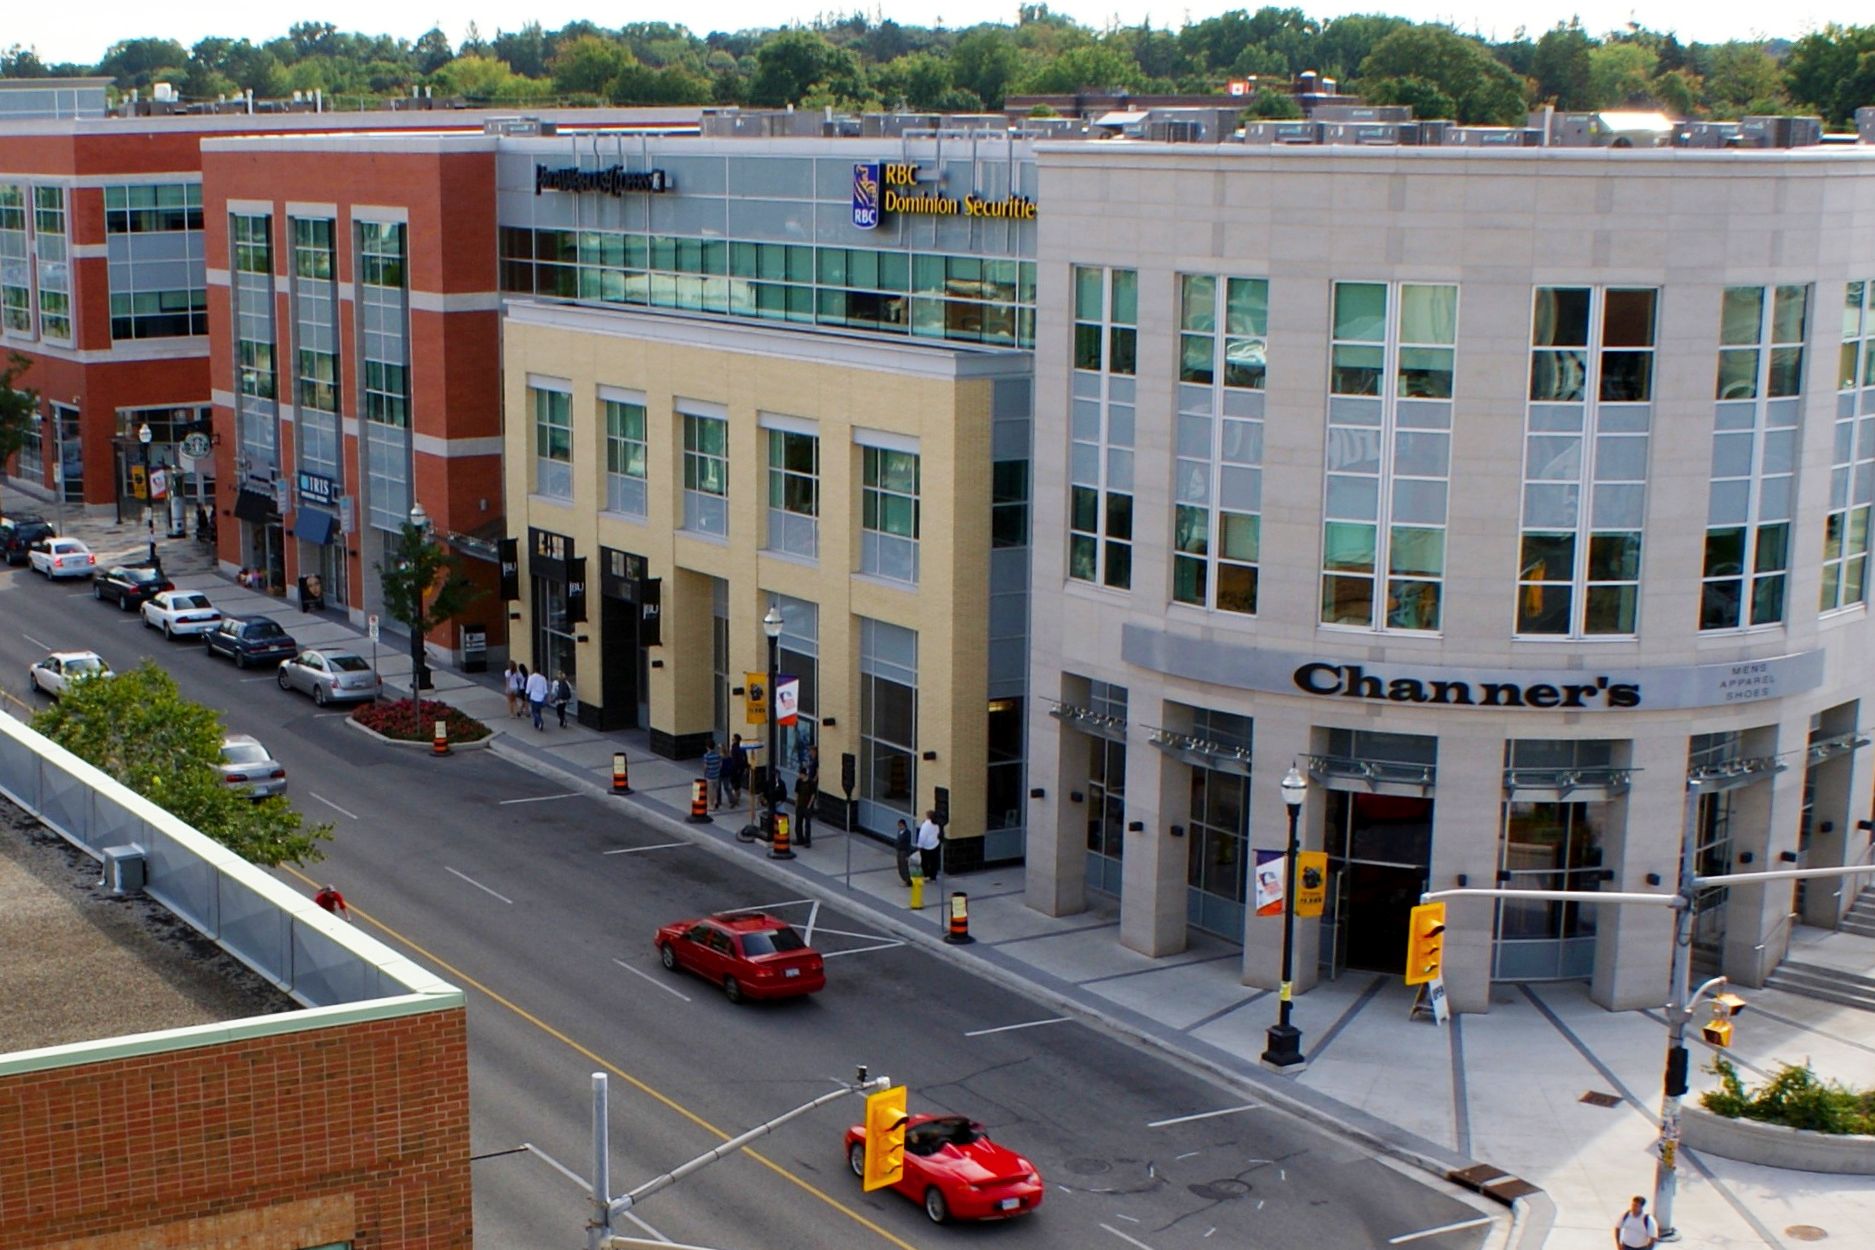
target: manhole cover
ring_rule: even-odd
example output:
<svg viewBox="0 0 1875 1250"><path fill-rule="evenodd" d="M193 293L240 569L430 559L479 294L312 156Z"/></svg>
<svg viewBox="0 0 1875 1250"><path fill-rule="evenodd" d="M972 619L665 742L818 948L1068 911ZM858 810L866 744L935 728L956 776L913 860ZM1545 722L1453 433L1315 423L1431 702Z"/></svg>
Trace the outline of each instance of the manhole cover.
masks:
<svg viewBox="0 0 1875 1250"><path fill-rule="evenodd" d="M1612 1108L1621 1105L1621 1100L1619 1096L1604 1092L1591 1090L1583 1094L1579 1100L1580 1102L1606 1108Z"/></svg>
<svg viewBox="0 0 1875 1250"><path fill-rule="evenodd" d="M1246 1182L1233 1178L1224 1178L1207 1182L1188 1185L1188 1191L1201 1198L1212 1201L1219 1201L1239 1198L1249 1193L1252 1187Z"/></svg>
<svg viewBox="0 0 1875 1250"><path fill-rule="evenodd" d="M1787 1227L1784 1231L1785 1235L1795 1240L1802 1241L1819 1241L1827 1238L1828 1234L1825 1230L1819 1227L1810 1225L1795 1225Z"/></svg>
<svg viewBox="0 0 1875 1250"><path fill-rule="evenodd" d="M1083 1176L1098 1175L1111 1171L1112 1167L1111 1163L1105 1160L1096 1158L1080 1158L1068 1160L1065 1166L1070 1173Z"/></svg>

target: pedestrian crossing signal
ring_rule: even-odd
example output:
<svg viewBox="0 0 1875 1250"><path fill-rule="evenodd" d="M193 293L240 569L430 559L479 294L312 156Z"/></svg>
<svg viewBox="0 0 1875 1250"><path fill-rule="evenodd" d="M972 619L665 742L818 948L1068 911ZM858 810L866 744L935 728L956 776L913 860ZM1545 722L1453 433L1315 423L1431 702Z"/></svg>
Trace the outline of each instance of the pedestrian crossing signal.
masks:
<svg viewBox="0 0 1875 1250"><path fill-rule="evenodd" d="M1445 929L1445 902L1434 902L1415 906L1411 912L1409 924L1409 945L1404 982L1410 985L1424 984L1440 979L1442 974L1443 936Z"/></svg>

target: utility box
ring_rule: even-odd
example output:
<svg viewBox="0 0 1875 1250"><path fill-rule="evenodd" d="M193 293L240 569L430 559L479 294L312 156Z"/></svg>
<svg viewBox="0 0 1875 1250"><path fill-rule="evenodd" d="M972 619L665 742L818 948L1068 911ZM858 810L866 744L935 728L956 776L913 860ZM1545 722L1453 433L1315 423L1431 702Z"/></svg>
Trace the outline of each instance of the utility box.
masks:
<svg viewBox="0 0 1875 1250"><path fill-rule="evenodd" d="M471 673L487 672L487 636L486 627L482 625L464 625L461 630L461 671Z"/></svg>
<svg viewBox="0 0 1875 1250"><path fill-rule="evenodd" d="M146 857L144 849L133 844L105 848L102 852L104 873L102 884L108 887L113 894L130 894L142 892L146 883Z"/></svg>

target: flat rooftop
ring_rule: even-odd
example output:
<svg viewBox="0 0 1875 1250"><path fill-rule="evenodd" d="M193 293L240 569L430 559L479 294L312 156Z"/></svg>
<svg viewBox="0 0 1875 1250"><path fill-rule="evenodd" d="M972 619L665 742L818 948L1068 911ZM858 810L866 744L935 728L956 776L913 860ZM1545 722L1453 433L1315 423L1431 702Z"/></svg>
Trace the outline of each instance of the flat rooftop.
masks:
<svg viewBox="0 0 1875 1250"><path fill-rule="evenodd" d="M220 1023L298 1009L293 1001L153 900L143 896L114 896L101 884L98 862L0 798L0 969L0 1054L188 1026Z"/></svg>

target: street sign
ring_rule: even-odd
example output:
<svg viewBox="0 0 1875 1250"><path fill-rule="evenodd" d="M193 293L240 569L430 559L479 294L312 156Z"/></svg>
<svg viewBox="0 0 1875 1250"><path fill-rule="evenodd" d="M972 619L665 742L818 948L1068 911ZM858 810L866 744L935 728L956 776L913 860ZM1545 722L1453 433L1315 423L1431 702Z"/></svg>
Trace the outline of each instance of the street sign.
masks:
<svg viewBox="0 0 1875 1250"><path fill-rule="evenodd" d="M367 615L368 637L375 645L380 639L380 618L376 613Z"/></svg>

